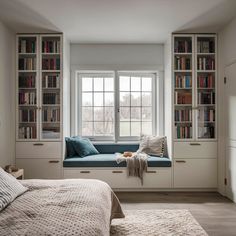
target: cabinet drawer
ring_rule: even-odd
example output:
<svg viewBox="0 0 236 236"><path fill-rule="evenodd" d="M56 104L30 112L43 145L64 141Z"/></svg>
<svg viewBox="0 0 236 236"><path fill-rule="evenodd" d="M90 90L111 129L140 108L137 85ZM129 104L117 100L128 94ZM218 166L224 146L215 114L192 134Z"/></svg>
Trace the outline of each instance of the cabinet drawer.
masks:
<svg viewBox="0 0 236 236"><path fill-rule="evenodd" d="M93 179L98 179L103 181L107 183L113 188L137 188L141 187L141 183L139 179L135 177L127 177L127 174L126 169L118 169L110 170L102 169L104 170L92 169L72 169L64 168L64 178L72 178Z"/></svg>
<svg viewBox="0 0 236 236"><path fill-rule="evenodd" d="M20 168L24 169L24 175L25 179L59 179L63 176L61 176L62 172L61 164L61 160L55 159L32 159L26 158L28 159L17 159L16 162L16 166Z"/></svg>
<svg viewBox="0 0 236 236"><path fill-rule="evenodd" d="M177 159L179 160L174 160L174 187L177 188L216 188L217 186L217 159Z"/></svg>
<svg viewBox="0 0 236 236"><path fill-rule="evenodd" d="M61 159L62 153L62 143L60 142L16 142L16 158L57 158Z"/></svg>
<svg viewBox="0 0 236 236"><path fill-rule="evenodd" d="M217 158L217 142L175 142L174 145L174 158Z"/></svg>
<svg viewBox="0 0 236 236"><path fill-rule="evenodd" d="M145 174L144 172L143 184L142 188L171 188L171 168L148 168L148 170Z"/></svg>

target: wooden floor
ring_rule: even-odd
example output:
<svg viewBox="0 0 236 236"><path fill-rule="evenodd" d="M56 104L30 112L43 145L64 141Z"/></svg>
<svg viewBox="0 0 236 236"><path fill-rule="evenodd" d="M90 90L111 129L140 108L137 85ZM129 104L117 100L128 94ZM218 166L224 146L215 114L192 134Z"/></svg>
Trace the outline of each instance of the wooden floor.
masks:
<svg viewBox="0 0 236 236"><path fill-rule="evenodd" d="M146 209L188 209L200 224L210 236L236 236L236 205L228 199L224 197L217 193L153 193L138 193L116 192L117 195L121 202L123 209L133 209L137 210Z"/></svg>

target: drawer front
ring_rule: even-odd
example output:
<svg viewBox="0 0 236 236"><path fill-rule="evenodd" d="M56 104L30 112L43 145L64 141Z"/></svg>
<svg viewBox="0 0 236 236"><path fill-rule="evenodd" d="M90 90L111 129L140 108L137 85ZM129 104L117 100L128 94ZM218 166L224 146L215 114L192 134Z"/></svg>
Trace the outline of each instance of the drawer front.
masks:
<svg viewBox="0 0 236 236"><path fill-rule="evenodd" d="M127 177L127 174L126 169L116 170L104 170L106 169L101 170L87 169L70 169L64 168L64 178L73 178L92 179L96 179L101 180L109 184L111 188L137 188L141 187L141 183L139 179L135 177Z"/></svg>
<svg viewBox="0 0 236 236"><path fill-rule="evenodd" d="M62 153L62 143L60 142L16 142L16 158L57 158L61 159Z"/></svg>
<svg viewBox="0 0 236 236"><path fill-rule="evenodd" d="M62 173L61 160L55 159L17 159L16 162L16 166L20 168L24 169L24 175L25 179L58 179L62 178Z"/></svg>
<svg viewBox="0 0 236 236"><path fill-rule="evenodd" d="M177 159L179 160L174 160L174 187L177 188L216 188L217 186L217 159Z"/></svg>
<svg viewBox="0 0 236 236"><path fill-rule="evenodd" d="M174 158L217 158L217 142L175 142L174 145Z"/></svg>
<svg viewBox="0 0 236 236"><path fill-rule="evenodd" d="M142 188L171 188L171 168L149 168L147 172L145 174L144 172L143 184Z"/></svg>

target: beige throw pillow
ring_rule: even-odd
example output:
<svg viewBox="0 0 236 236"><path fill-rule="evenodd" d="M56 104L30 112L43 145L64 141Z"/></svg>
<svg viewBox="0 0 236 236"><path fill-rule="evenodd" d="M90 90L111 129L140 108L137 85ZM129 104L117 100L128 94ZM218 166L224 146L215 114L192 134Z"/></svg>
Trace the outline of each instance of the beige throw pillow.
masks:
<svg viewBox="0 0 236 236"><path fill-rule="evenodd" d="M138 152L143 152L147 154L152 156L156 156L163 157L164 152L165 148L165 141L166 137L164 136L143 136L141 140Z"/></svg>

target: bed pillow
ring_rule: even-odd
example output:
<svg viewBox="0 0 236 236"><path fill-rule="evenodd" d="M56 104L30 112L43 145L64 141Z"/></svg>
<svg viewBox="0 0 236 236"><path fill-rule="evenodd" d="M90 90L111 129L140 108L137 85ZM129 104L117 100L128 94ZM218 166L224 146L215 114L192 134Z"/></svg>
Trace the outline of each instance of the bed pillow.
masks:
<svg viewBox="0 0 236 236"><path fill-rule="evenodd" d="M16 178L6 172L0 167L0 211L4 209L7 205L14 201L14 199L28 190L28 189L21 184Z"/></svg>
<svg viewBox="0 0 236 236"><path fill-rule="evenodd" d="M147 154L152 156L156 156L163 157L164 152L165 148L165 141L166 137L164 136L143 136L141 140L140 145L138 151L139 152L143 152Z"/></svg>
<svg viewBox="0 0 236 236"><path fill-rule="evenodd" d="M89 139L85 138L79 138L81 139L76 138L72 138L72 143L73 147L76 152L80 157L84 157L86 156L99 154L99 153L92 143L91 143Z"/></svg>

